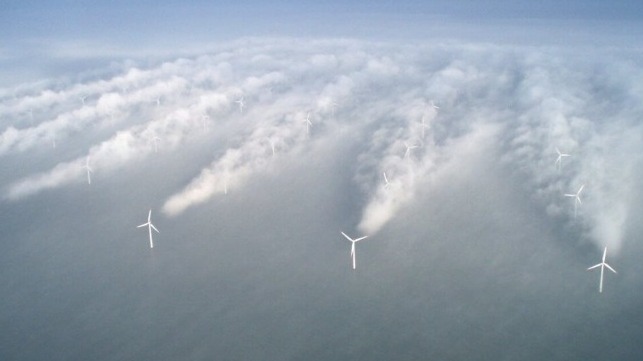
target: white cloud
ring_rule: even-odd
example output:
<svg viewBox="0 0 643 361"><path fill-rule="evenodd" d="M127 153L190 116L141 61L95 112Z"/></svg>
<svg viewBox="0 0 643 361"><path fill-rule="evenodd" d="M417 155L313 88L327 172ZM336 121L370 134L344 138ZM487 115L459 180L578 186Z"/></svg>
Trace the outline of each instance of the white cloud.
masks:
<svg viewBox="0 0 643 361"><path fill-rule="evenodd" d="M0 107L4 130L0 142L0 157L31 151L54 138L60 143L72 137L95 139L75 157L8 185L5 196L13 200L67 184L83 181L82 161L89 155L95 170L108 173L149 156L153 151L149 138L160 137L162 151L170 152L194 139L214 134L226 134L229 143L217 146L216 156L175 194L167 195L163 210L173 216L220 193L239 188L252 176L270 169L273 144L278 153L309 151L308 142L329 142L343 132L360 145L353 178L365 201L358 229L373 234L392 221L403 207L413 202L419 184L430 185L432 175L448 167L457 171L458 158L473 152L492 152L519 177L526 179L525 191L533 194L534 206L581 228L585 237L618 249L627 222L631 189L636 185L632 170L641 157L641 127L637 119L643 94L628 74L641 74L634 62L618 61L594 51L590 60L559 49L513 48L485 45L410 46L379 44L345 40L246 39L221 46L210 55L179 59L149 67L136 66L112 77L76 84L63 83L43 89L42 84L21 87L16 98L5 96ZM578 219L573 220L573 208L562 194L576 189L586 183ZM573 156L565 159L561 171L554 166L557 147ZM419 146L405 160L405 143ZM234 101L242 95L246 104L242 114ZM304 121L309 112L313 125L308 136ZM385 190L382 173L386 172L391 183Z"/></svg>

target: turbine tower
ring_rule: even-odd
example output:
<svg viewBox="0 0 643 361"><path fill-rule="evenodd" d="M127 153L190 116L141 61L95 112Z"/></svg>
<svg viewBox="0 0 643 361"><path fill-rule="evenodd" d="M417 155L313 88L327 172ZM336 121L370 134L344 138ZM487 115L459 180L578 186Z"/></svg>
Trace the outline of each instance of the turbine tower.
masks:
<svg viewBox="0 0 643 361"><path fill-rule="evenodd" d="M148 214L148 218L147 222L136 227L139 228L147 226L149 231L149 234L150 248L153 248L153 242L152 233L152 229L158 233L160 233L156 227L151 223L151 209L150 209Z"/></svg>
<svg viewBox="0 0 643 361"><path fill-rule="evenodd" d="M421 130L422 140L426 139L425 138L425 131L428 126L425 121L425 116L423 116L421 120Z"/></svg>
<svg viewBox="0 0 643 361"><path fill-rule="evenodd" d="M343 232L341 232L342 235L351 242L351 250L350 254L352 259L352 267L354 271L356 268L356 263L355 246L356 242L357 242L364 239L368 237L369 236L365 236L355 239L353 239L347 235Z"/></svg>
<svg viewBox="0 0 643 361"><path fill-rule="evenodd" d="M604 251L602 258L602 262L593 266L592 266L587 269L588 271L598 267L600 267L601 271L600 274L599 289L599 293L602 293L603 283L604 269L607 268L616 274L617 272L609 265L605 262L606 257L607 247L606 248L605 246Z"/></svg>

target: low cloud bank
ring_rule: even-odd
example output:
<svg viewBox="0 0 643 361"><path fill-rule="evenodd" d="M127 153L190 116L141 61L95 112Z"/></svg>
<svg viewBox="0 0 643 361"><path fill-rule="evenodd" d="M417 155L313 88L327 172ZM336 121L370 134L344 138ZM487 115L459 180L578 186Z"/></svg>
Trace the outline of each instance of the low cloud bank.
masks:
<svg viewBox="0 0 643 361"><path fill-rule="evenodd" d="M353 180L366 199L357 229L368 234L376 233L414 199L418 184L431 185L431 176L447 163L451 166L465 153L479 150L501 155L499 161L526 179L525 190L532 193L534 204L551 215L577 223L595 244L619 249L629 215L631 192L636 183L633 170L641 163L643 131L639 118L643 111L643 91L635 81L643 72L634 62L612 58L607 51L575 55L566 50L470 45L409 46L342 40L305 41L289 39L255 39L229 43L213 54L163 63L147 69L135 67L113 77L80 84L62 84L43 90L41 85L21 86L19 95L3 97L0 110L1 117L0 157L8 157L84 135L106 134L104 139L87 146L82 157L68 159L5 187L5 199L13 201L49 189L85 181L83 166L89 157L92 170L109 173L161 151L167 153L194 139L226 129L234 140L174 194L166 195L163 211L172 217L225 191L243 187L245 180L270 168L273 158L287 152L309 151L308 142L331 142L340 129L351 133L360 144ZM576 192L582 184L581 202L574 211L574 199L563 194ZM570 154L557 163L558 152Z"/></svg>

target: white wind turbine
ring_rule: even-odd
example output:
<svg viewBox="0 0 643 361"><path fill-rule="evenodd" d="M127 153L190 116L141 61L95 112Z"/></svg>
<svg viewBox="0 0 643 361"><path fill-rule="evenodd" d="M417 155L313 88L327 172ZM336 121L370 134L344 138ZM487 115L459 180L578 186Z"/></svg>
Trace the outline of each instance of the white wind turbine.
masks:
<svg viewBox="0 0 643 361"><path fill-rule="evenodd" d="M148 218L147 222L136 227L139 228L147 226L149 231L150 248L153 248L153 244L152 229L158 233L160 233L160 232L151 222L151 209L150 209L148 214Z"/></svg>
<svg viewBox="0 0 643 361"><path fill-rule="evenodd" d="M383 177L385 182L384 189L388 189L390 188L390 184L385 171L384 173L383 171Z"/></svg>
<svg viewBox="0 0 643 361"><path fill-rule="evenodd" d="M153 142L155 153L159 152L158 151L158 142L162 140L160 137L156 136L152 136L149 140L152 144Z"/></svg>
<svg viewBox="0 0 643 361"><path fill-rule="evenodd" d="M87 95L84 95L80 97L82 104L83 105L85 105L85 101L87 97Z"/></svg>
<svg viewBox="0 0 643 361"><path fill-rule="evenodd" d="M271 147L272 153L273 158L275 155L275 143L273 139L272 138L268 138L269 143Z"/></svg>
<svg viewBox="0 0 643 361"><path fill-rule="evenodd" d="M583 185L581 185L578 191L574 194L570 194L568 193L563 196L575 198L574 199L574 215L576 218L577 212L577 210L578 206L582 205L582 202L580 198L580 194L582 191L584 187L584 183Z"/></svg>
<svg viewBox="0 0 643 361"><path fill-rule="evenodd" d="M203 114L201 118L202 122L203 129L206 130L207 128L207 123L210 119L210 118L207 114Z"/></svg>
<svg viewBox="0 0 643 361"><path fill-rule="evenodd" d="M561 169L562 159L564 157L568 157L572 155L564 153L563 153L557 148L556 147L556 151L558 155L558 156L555 162L555 164L559 170Z"/></svg>
<svg viewBox="0 0 643 361"><path fill-rule="evenodd" d="M244 98L243 96L234 102L239 104L240 111L241 113L243 112L243 108L245 104L244 102Z"/></svg>
<svg viewBox="0 0 643 361"><path fill-rule="evenodd" d="M601 269L599 285L599 292L602 293L603 281L604 269L607 268L616 274L617 272L609 265L605 262L606 257L607 247L605 247L604 250L601 263L595 265L590 267L587 269L588 271L598 267L602 268Z"/></svg>
<svg viewBox="0 0 643 361"><path fill-rule="evenodd" d="M89 155L86 159L86 163L83 167L87 172L87 176L88 184L91 184L91 179L90 175L93 171L89 165L90 156L89 158Z"/></svg>
<svg viewBox="0 0 643 361"><path fill-rule="evenodd" d="M310 112L308 112L305 120L306 124L307 134L309 134L309 130L312 125L313 125L310 119Z"/></svg>
<svg viewBox="0 0 643 361"><path fill-rule="evenodd" d="M161 103L161 98L160 96L156 98L155 103L156 101L156 106L159 107Z"/></svg>
<svg viewBox="0 0 643 361"><path fill-rule="evenodd" d="M435 110L439 110L440 109L439 106L435 105L433 101L431 101L431 105Z"/></svg>
<svg viewBox="0 0 643 361"><path fill-rule="evenodd" d="M425 120L425 116L422 116L421 123L421 131L422 139L426 138L425 137L425 131L428 127Z"/></svg>
<svg viewBox="0 0 643 361"><path fill-rule="evenodd" d="M334 101L332 101L331 104L331 113L333 118L335 117L335 113L337 106L338 108L338 103Z"/></svg>
<svg viewBox="0 0 643 361"><path fill-rule="evenodd" d="M352 268L356 270L356 263L355 246L356 242L357 242L364 239L368 237L369 236L365 236L355 239L351 238L343 232L341 232L342 235L351 242L351 253L350 253L352 260Z"/></svg>
<svg viewBox="0 0 643 361"><path fill-rule="evenodd" d="M410 145L406 142L404 142L404 144L406 148L405 155L404 153L404 158L406 158L410 156L411 150L417 148L417 145L412 144Z"/></svg>

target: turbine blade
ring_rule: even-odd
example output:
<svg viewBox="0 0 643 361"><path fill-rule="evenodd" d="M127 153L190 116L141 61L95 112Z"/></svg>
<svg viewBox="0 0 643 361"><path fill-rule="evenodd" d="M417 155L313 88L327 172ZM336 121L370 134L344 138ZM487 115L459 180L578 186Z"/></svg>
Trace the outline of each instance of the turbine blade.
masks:
<svg viewBox="0 0 643 361"><path fill-rule="evenodd" d="M340 232L342 235L350 241L353 242L353 239L352 239L343 232Z"/></svg>
<svg viewBox="0 0 643 361"><path fill-rule="evenodd" d="M598 267L602 265L602 263L598 263L600 264L597 264L586 269L589 270L590 270Z"/></svg>
<svg viewBox="0 0 643 361"><path fill-rule="evenodd" d="M160 232L154 225L150 223L150 227L156 231L157 233L161 233Z"/></svg>
<svg viewBox="0 0 643 361"><path fill-rule="evenodd" d="M369 236L364 236L362 237L354 240L354 242L356 242L362 240L368 237Z"/></svg>
<svg viewBox="0 0 643 361"><path fill-rule="evenodd" d="M604 263L605 267L606 267L610 270L616 274L618 273L610 266L606 263Z"/></svg>
<svg viewBox="0 0 643 361"><path fill-rule="evenodd" d="M140 228L148 225L148 223L143 223L145 224L142 224L136 227L139 228Z"/></svg>

